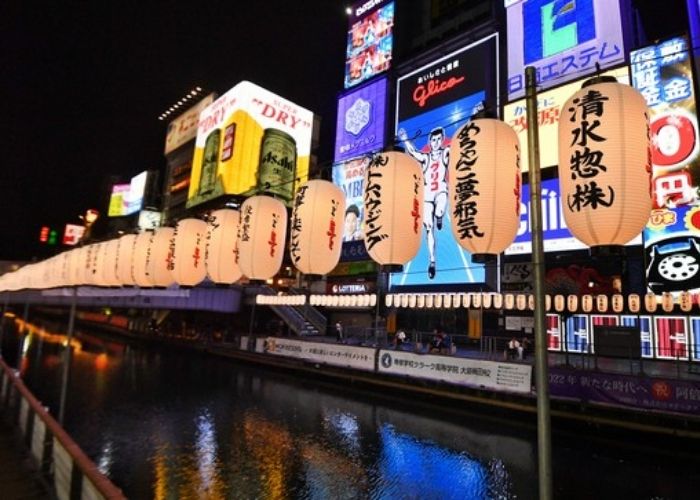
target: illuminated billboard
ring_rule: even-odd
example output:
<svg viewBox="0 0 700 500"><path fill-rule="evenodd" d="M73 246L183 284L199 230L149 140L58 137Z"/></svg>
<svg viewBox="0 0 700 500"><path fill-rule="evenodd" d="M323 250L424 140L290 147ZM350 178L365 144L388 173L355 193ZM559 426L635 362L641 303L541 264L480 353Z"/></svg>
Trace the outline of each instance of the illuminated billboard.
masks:
<svg viewBox="0 0 700 500"><path fill-rule="evenodd" d="M653 179L652 184L654 209L644 233L648 289L655 293L669 292L676 293L686 290L700 291L700 211L698 193L700 182L700 169L698 139L698 129L689 46L686 38L678 37L631 52L632 85L644 95L650 110L650 130L652 142Z"/></svg>
<svg viewBox="0 0 700 500"><path fill-rule="evenodd" d="M386 119L386 105L388 81L385 77L346 94L339 98L338 107L334 162L343 161L371 151L376 151L384 147L384 135Z"/></svg>
<svg viewBox="0 0 700 500"><path fill-rule="evenodd" d="M214 94L210 94L188 109L174 120L170 122L167 129L164 154L168 154L184 144L195 139L197 132L197 127L200 113L214 100Z"/></svg>
<svg viewBox="0 0 700 500"><path fill-rule="evenodd" d="M64 230L62 241L63 244L69 246L73 246L77 245L83 236L86 228L82 225L70 224L66 224Z"/></svg>
<svg viewBox="0 0 700 500"><path fill-rule="evenodd" d="M130 188L130 184L114 184L112 187L108 210L108 217L117 217L126 215L127 200L128 198Z"/></svg>
<svg viewBox="0 0 700 500"><path fill-rule="evenodd" d="M560 109L569 97L581 88L581 84L587 79L585 78L548 91L538 92L538 124L540 151L540 168L556 166L558 162L558 128ZM515 130L519 138L520 146L521 169L523 173L529 171L529 151L527 135L528 125L526 116L527 112L525 98L504 106L503 120ZM628 68L626 66L602 73L602 74L616 77L621 83L629 84Z"/></svg>
<svg viewBox="0 0 700 500"><path fill-rule="evenodd" d="M619 0L579 0L573 1L551 0L505 0L507 11L508 75L507 89L509 100L523 96L525 87L524 74L525 67L532 66L536 67L539 89L551 87L595 71L597 62L602 68L618 65L624 62L625 56L620 4Z"/></svg>
<svg viewBox="0 0 700 500"><path fill-rule="evenodd" d="M250 82L242 81L206 108L200 115L188 193L187 208L226 194L239 195L250 195L260 192L271 193L288 202L292 200L295 178L299 178L302 184L308 177L313 121L313 113L281 97Z"/></svg>
<svg viewBox="0 0 700 500"><path fill-rule="evenodd" d="M370 258L365 248L364 241L364 202L363 204L365 170L369 161L369 156L338 163L333 165L332 176L332 181L343 190L346 198L346 208L343 231L343 243L341 261L350 261L369 260Z"/></svg>
<svg viewBox="0 0 700 500"><path fill-rule="evenodd" d="M113 185L108 210L108 217L117 217L129 215L138 212L142 207L148 175L148 171L144 171L132 178L129 184L124 183Z"/></svg>
<svg viewBox="0 0 700 500"><path fill-rule="evenodd" d="M349 15L349 28L347 40L345 80L345 88L349 88L385 71L390 67L392 56L394 16L394 2L383 0L363 0L354 4Z"/></svg>
<svg viewBox="0 0 700 500"><path fill-rule="evenodd" d="M545 252L551 252L587 249L587 246L572 235L565 222L558 179L550 179L541 182L542 229ZM532 252L531 211L529 184L523 184L521 188L521 201L520 222L515 240L504 252L507 255L528 254ZM641 234L626 245L637 245L642 243Z"/></svg>
<svg viewBox="0 0 700 500"><path fill-rule="evenodd" d="M470 254L462 249L453 237L450 227L451 212L448 203L446 179L450 138L470 117L485 107L493 110L497 110L498 68L498 35L494 34L436 60L400 77L397 82L396 133L400 146L421 164L424 175L424 241L416 257L404 266L403 272L392 274L391 281L392 286L483 282L486 277L483 265L473 263Z"/></svg>

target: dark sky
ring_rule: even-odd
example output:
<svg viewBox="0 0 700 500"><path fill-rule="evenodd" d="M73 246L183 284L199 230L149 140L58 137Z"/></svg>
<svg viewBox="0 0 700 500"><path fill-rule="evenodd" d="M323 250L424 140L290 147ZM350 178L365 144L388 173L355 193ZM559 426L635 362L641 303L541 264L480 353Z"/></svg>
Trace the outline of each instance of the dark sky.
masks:
<svg viewBox="0 0 700 500"><path fill-rule="evenodd" d="M109 174L123 175L127 179L145 169L162 168L166 124L156 117L196 85L222 93L245 78L322 115L322 154L328 156L334 130L336 95L342 88L346 23L342 0L303 0L225 1L199 2L123 2L109 1L43 2L40 7L29 2L5 1L0 6L0 25L2 109L0 116L0 145L3 161L0 171L0 259L25 259L37 252L39 228L44 224L61 229L66 222L78 222L77 215L94 206L104 212L107 207L97 206Z"/></svg>

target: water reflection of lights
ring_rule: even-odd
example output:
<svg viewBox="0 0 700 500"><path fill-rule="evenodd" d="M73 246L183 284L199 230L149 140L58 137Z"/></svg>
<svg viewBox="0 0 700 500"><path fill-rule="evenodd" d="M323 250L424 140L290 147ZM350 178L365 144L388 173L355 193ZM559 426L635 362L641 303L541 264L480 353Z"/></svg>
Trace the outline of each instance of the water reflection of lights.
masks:
<svg viewBox="0 0 700 500"><path fill-rule="evenodd" d="M215 427L210 413L206 409L197 418L196 451L200 478L202 486L205 491L209 491L214 481L214 477L216 473L217 449L215 437Z"/></svg>
<svg viewBox="0 0 700 500"><path fill-rule="evenodd" d="M251 453L255 458L260 472L260 479L265 489L263 497L269 499L279 499L286 498L285 482L284 480L292 461L294 446L292 435L280 425L267 421L260 415L254 414L247 414L244 418L244 433L247 445Z"/></svg>
<svg viewBox="0 0 700 500"><path fill-rule="evenodd" d="M109 361L107 353L101 353L95 357L94 363L97 371L105 371L108 366L108 361Z"/></svg>
<svg viewBox="0 0 700 500"><path fill-rule="evenodd" d="M68 345L67 337L63 334L51 332L43 328L28 322L24 322L22 319L16 318L15 321L19 331L27 331L29 334L38 338L45 342L53 344L60 344L65 347ZM71 342L71 346L75 352L80 352L82 349L82 345L80 341L74 338Z"/></svg>
<svg viewBox="0 0 700 500"><path fill-rule="evenodd" d="M339 435L343 441L351 451L360 451L359 430L359 423L356 415L338 412L328 412L324 411L323 424L325 428L333 431Z"/></svg>
<svg viewBox="0 0 700 500"><path fill-rule="evenodd" d="M100 472L108 476L110 475L111 469L110 471L113 461L113 446L111 440L106 440L100 452L97 462L97 467Z"/></svg>

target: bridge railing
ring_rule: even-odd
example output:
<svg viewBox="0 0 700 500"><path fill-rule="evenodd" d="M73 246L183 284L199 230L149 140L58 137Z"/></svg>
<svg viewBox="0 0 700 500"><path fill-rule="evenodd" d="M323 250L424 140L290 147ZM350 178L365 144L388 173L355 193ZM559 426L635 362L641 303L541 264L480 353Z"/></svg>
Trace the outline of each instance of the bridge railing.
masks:
<svg viewBox="0 0 700 500"><path fill-rule="evenodd" d="M124 495L97 467L31 393L12 369L0 358L0 411L13 425L18 427L24 444L28 447L31 456L43 476L48 479L54 490L55 497L60 500L77 498L86 500L99 499L125 499Z"/></svg>

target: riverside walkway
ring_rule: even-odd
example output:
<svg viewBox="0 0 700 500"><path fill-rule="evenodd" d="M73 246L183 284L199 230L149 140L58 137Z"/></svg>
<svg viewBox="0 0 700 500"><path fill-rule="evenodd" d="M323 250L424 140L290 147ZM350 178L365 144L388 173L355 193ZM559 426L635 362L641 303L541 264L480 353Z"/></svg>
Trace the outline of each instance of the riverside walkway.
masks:
<svg viewBox="0 0 700 500"><path fill-rule="evenodd" d="M41 499L54 498L45 481L41 480L39 473L33 465L27 451L22 448L15 429L6 422L4 418L0 418L0 497L6 500L33 499Z"/></svg>

